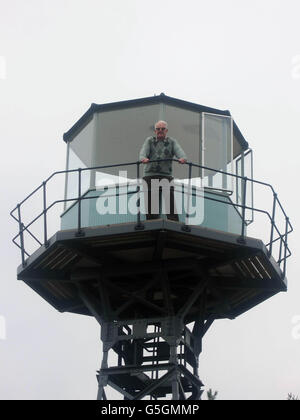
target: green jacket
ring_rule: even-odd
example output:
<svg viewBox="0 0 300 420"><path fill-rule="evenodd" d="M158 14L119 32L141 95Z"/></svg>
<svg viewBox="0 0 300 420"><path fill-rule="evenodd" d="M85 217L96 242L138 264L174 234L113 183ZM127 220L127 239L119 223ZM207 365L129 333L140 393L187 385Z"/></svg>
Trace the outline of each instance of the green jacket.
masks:
<svg viewBox="0 0 300 420"><path fill-rule="evenodd" d="M176 139L167 136L164 140L158 140L153 136L146 138L146 139L140 151L139 160L146 158L151 160L168 159L173 159L175 155L177 159L183 158L186 159L186 155ZM172 176L172 164L171 160L166 162L161 162L149 163L144 165L144 176L153 176L157 175L162 176Z"/></svg>

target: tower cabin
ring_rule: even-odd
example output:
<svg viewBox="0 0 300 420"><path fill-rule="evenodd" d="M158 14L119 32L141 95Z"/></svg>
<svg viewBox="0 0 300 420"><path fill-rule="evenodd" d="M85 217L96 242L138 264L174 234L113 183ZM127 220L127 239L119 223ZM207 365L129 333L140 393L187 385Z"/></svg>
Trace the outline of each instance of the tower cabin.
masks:
<svg viewBox="0 0 300 420"><path fill-rule="evenodd" d="M286 261L290 254L287 239L292 227L272 185L254 179L252 151L229 112L184 101L161 94L153 97L92 106L64 136L67 150L64 199L58 200L63 206L60 216L60 226L52 237L47 236L48 213L53 204L47 202L47 181L40 186L43 196L43 210L40 214L43 224L37 249L31 254L26 249L26 236L32 235L30 223L23 224L22 207L27 198L12 211L20 231L13 241L21 248L22 263L18 269L18 279L22 280L60 312L68 312L95 317L100 325L103 344L103 360L98 375L98 399L110 398L105 387L110 386L125 399L161 398L186 399L200 399L203 385L198 375L198 359L202 349L202 338L215 320L236 317L281 291L287 291ZM146 137L154 135L154 125L159 119L167 122L170 136L179 141L187 156L187 164L180 165L175 158L172 162L178 222L167 219L166 203L162 200L158 219L146 220L145 186L142 180L145 166L139 162L139 152ZM255 195L256 186L266 192ZM117 355L117 361L109 356L112 351ZM265 199L270 193L270 203ZM262 217L264 222L255 222Z"/></svg>

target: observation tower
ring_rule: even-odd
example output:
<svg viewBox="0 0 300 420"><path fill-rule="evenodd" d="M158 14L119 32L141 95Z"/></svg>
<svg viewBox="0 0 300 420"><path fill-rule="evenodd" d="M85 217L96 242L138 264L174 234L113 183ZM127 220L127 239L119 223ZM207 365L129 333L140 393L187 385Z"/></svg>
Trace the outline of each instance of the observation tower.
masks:
<svg viewBox="0 0 300 420"><path fill-rule="evenodd" d="M67 149L66 169L53 174L12 210L11 215L17 221L19 231L12 241L21 249L21 262L16 275L57 310L95 317L101 327L101 338L103 345L102 364L97 375L99 400L109 399L109 386L127 400L149 399L200 400L203 385L199 376L198 365L204 335L216 320L226 318L233 319L287 288L286 262L291 253L287 243L292 227L275 190L267 181L254 180L252 151L229 112L184 101L161 94L146 98L99 105L93 104L64 136ZM167 219L163 205L158 219L146 220L142 178L144 166L137 159L145 137L153 135L154 123L159 120L168 121L170 136L178 139L189 160L181 166L174 159L175 196L180 222Z"/></svg>

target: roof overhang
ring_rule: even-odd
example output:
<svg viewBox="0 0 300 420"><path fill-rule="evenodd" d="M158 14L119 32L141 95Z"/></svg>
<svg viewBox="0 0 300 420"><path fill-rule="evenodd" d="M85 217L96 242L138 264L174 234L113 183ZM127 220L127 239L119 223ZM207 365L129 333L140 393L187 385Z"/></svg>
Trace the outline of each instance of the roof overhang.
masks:
<svg viewBox="0 0 300 420"><path fill-rule="evenodd" d="M66 142L70 142L86 125L93 117L94 113L104 112L150 105L159 104L161 103L196 112L204 112L227 116L231 116L230 111L226 110L221 110L201 105L175 98L166 95L162 93L162 94L150 97L102 104L98 104L92 103L90 107L86 112L63 136L63 140ZM248 150L248 144L235 122L233 120L233 129L234 135L240 144L243 150Z"/></svg>

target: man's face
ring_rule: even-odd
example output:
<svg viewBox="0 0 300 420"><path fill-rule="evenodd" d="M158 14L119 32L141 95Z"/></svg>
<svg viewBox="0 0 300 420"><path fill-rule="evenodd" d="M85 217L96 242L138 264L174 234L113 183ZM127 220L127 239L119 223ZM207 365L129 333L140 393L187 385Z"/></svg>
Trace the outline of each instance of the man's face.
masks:
<svg viewBox="0 0 300 420"><path fill-rule="evenodd" d="M157 139L160 140L164 140L167 134L168 130L166 127L166 124L162 123L163 122L158 122L155 127L155 131Z"/></svg>

